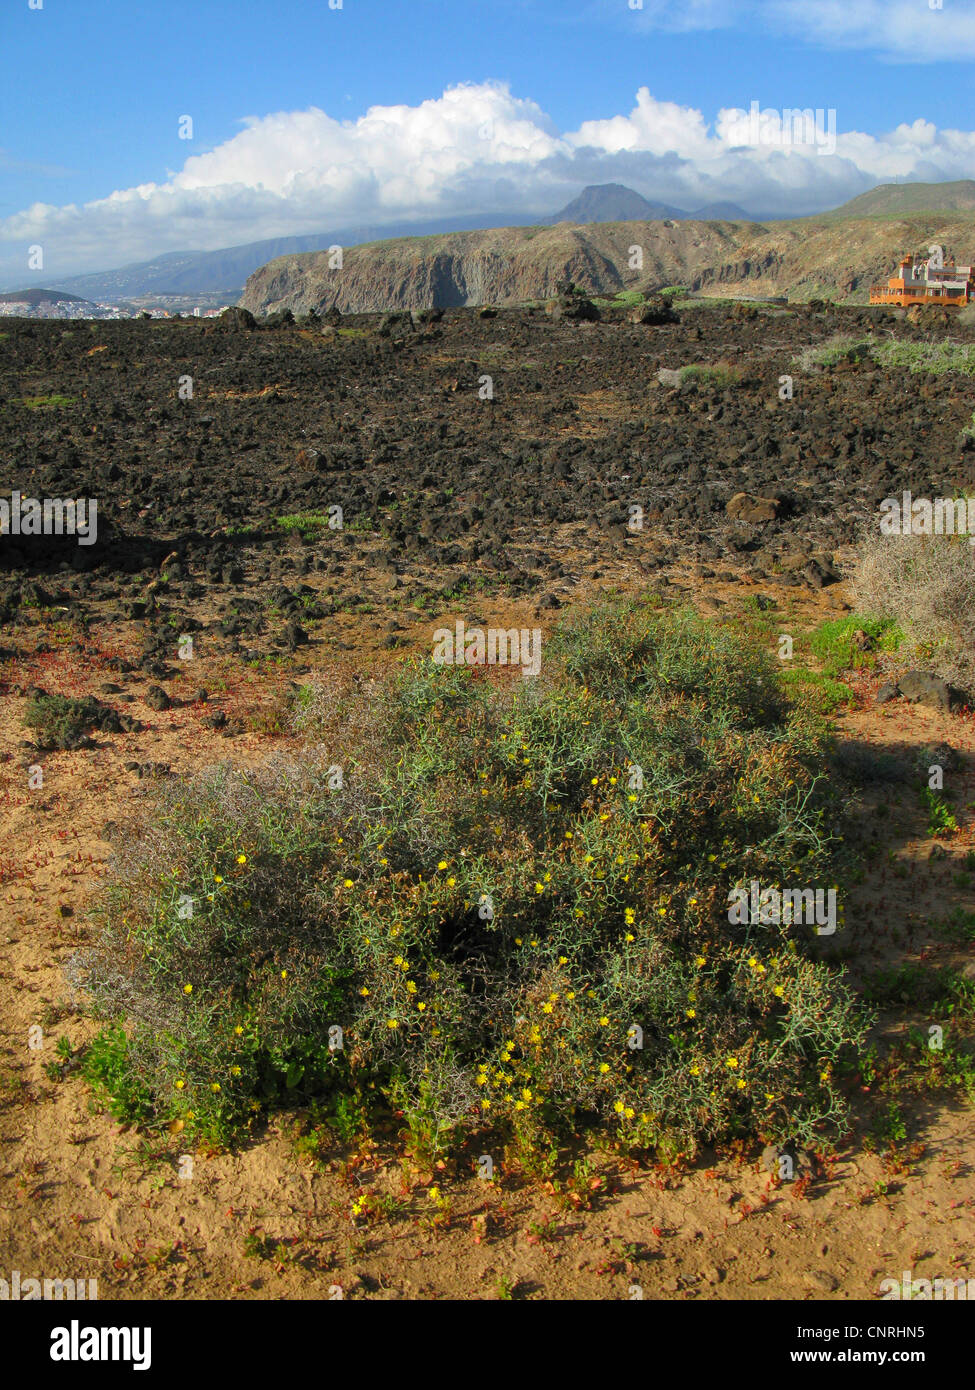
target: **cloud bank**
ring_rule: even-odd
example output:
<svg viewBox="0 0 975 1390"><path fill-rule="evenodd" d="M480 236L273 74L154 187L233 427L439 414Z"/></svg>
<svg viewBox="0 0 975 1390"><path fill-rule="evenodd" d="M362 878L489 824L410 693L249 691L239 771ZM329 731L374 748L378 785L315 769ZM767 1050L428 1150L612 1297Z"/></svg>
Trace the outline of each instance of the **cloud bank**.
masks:
<svg viewBox="0 0 975 1390"><path fill-rule="evenodd" d="M975 131L940 129L922 118L878 136L842 129L842 109L835 113L835 143L830 152L815 141L785 145L754 141L754 123L745 109L724 108L708 119L697 109L659 100L643 87L629 113L583 122L575 131L559 132L535 102L514 96L504 82L460 85L415 106L374 106L356 120L338 120L319 109L247 117L240 132L210 152L190 156L164 183L146 183L79 206L37 203L0 222L0 283L17 284L119 265L182 249L208 250L271 237L482 213L540 216L557 210L587 183L622 182L651 198L689 208L728 199L762 215L801 215L833 206L881 181L965 179L975 171ZM28 269L31 246L43 247L44 271Z"/></svg>

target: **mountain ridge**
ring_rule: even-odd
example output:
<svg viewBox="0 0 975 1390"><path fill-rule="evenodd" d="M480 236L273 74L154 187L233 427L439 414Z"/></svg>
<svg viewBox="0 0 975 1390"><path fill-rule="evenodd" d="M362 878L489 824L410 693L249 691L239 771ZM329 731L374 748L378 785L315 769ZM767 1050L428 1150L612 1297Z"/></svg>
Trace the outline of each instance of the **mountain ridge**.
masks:
<svg viewBox="0 0 975 1390"><path fill-rule="evenodd" d="M774 223L667 220L503 228L379 242L349 248L340 270L331 267L326 253L284 257L263 266L248 279L240 304L257 315L287 309L296 314L336 307L344 313L482 305L512 305L554 297L567 279L596 296L611 296L623 290L654 291L673 283L708 294L729 293L804 300L823 297L867 303L871 284L883 282L903 252L938 241L961 261L975 259L975 214L946 213L902 219L835 219L824 217ZM631 266L633 246L642 248L642 266Z"/></svg>
<svg viewBox="0 0 975 1390"><path fill-rule="evenodd" d="M881 184L835 209L808 218L790 219L750 216L735 203L709 203L691 213L663 202L651 202L624 184L589 185L559 212L531 220L521 215L483 214L456 219L376 227L366 225L300 236L271 238L212 251L179 251L107 271L67 277L60 282L62 298L80 297L97 302L117 303L154 296L219 296L227 303L239 299L250 276L284 256L311 254L339 244L346 254L361 246L477 231L491 231L502 237L513 228L603 225L626 222L715 222L782 227L820 222L835 223L851 218L895 219L927 213L975 210L975 180L958 180L939 183ZM940 201L946 205L941 209L920 206Z"/></svg>

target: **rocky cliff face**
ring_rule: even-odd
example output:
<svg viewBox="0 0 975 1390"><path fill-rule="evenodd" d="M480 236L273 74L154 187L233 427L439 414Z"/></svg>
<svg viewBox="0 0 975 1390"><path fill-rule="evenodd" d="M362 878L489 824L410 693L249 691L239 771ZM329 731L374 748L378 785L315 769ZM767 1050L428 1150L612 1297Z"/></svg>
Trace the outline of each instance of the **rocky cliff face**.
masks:
<svg viewBox="0 0 975 1390"><path fill-rule="evenodd" d="M685 282L704 264L712 264L734 250L745 229L758 234L759 224L673 223L660 221L529 228L507 228L374 243L347 249L341 269L331 269L328 252L282 257L261 268L248 279L241 304L257 314L285 308L297 313L336 305L343 313L514 303L554 296L558 282L569 279L594 293L611 294L623 289ZM642 249L642 268L630 265L633 245Z"/></svg>
<svg viewBox="0 0 975 1390"><path fill-rule="evenodd" d="M376 242L346 249L341 269L331 267L329 252L280 257L249 277L240 303L257 315L288 308L295 314L336 306L343 313L518 303L552 297L559 282L568 279L596 295L611 295L623 289L652 290L671 283L697 290L805 299L820 296L866 302L870 285L886 279L900 255L938 241L961 261L975 260L975 215L951 212L900 219L810 219L777 223L661 221L496 229ZM633 247L641 248L643 265L634 263Z"/></svg>

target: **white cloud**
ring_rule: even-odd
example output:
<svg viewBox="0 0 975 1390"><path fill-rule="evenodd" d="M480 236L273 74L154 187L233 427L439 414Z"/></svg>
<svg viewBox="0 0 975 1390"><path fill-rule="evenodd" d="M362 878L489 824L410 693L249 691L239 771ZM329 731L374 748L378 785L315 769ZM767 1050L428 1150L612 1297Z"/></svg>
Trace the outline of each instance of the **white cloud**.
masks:
<svg viewBox="0 0 975 1390"><path fill-rule="evenodd" d="M36 204L0 222L0 283L16 284L115 266L177 250L219 248L263 238L482 213L544 215L564 205L585 183L622 182L648 197L689 208L717 200L733 200L758 213L802 214L836 204L875 184L896 178L932 180L969 177L975 167L975 132L940 129L922 117L879 136L835 128L835 149L827 154L822 142L789 146L749 142L750 112L725 108L711 115L656 98L642 87L629 113L584 122L574 131L560 133L536 103L515 97L503 83L458 86L415 106L372 107L357 120L337 120L318 108L246 118L239 134L207 153L192 156L164 183L138 185L81 206ZM44 272L28 273L28 246L44 247Z"/></svg>
<svg viewBox="0 0 975 1390"><path fill-rule="evenodd" d="M932 8L928 0L812 0L760 0L759 8L768 12L768 20L808 40L816 40L827 46L870 49L902 61L916 62L969 60L975 56L975 2L971 0L944 0L938 8Z"/></svg>
<svg viewBox="0 0 975 1390"><path fill-rule="evenodd" d="M870 0L682 0L641 0L630 14L639 27L669 31L706 30L737 27L752 33L781 33L832 48L862 48L904 62L963 61L975 57L975 0ZM618 0L603 0L606 7L618 15Z"/></svg>

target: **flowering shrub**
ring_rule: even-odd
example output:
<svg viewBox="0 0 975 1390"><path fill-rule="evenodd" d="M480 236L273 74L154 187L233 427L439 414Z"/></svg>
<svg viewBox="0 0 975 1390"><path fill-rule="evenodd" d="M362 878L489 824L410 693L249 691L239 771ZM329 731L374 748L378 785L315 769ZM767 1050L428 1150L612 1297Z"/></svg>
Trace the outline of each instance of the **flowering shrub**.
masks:
<svg viewBox="0 0 975 1390"><path fill-rule="evenodd" d="M391 1108L438 1150L484 1130L522 1138L608 1127L628 1147L692 1150L698 1142L736 1136L809 1140L824 1127L842 1128L845 1107L835 1078L845 1049L859 1044L865 1030L842 971L816 961L808 926L729 923L728 890L739 883L829 885L836 879L839 807L824 775L823 733L786 705L773 666L734 633L685 613L626 602L585 614L555 635L538 679L509 681L479 669L407 664L384 685L337 690L317 686L300 693L295 717L309 743L299 758L275 757L253 772L221 767L159 792L147 822L134 828L98 909L99 939L73 967L111 1024L91 1051L88 1074L115 1106L127 1095L162 1121L224 1142L268 1109L313 1101L368 1124Z"/></svg>

